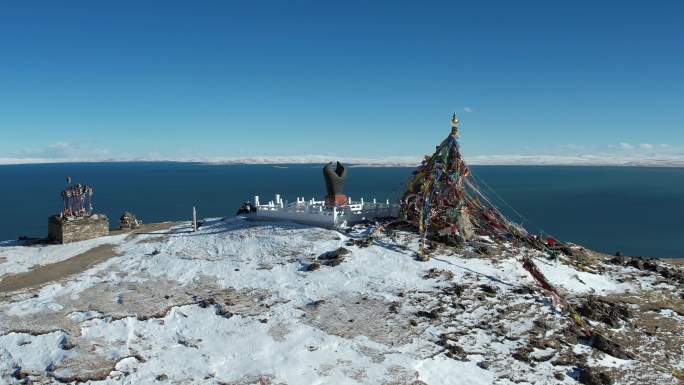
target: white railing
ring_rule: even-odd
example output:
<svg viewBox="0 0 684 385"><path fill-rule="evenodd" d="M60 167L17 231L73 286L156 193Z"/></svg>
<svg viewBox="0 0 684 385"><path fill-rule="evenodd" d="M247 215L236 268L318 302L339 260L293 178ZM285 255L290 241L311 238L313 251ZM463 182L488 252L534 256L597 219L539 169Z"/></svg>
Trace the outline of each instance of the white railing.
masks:
<svg viewBox="0 0 684 385"><path fill-rule="evenodd" d="M259 197L254 197L257 218L290 220L310 224L328 227L338 227L380 217L396 216L399 208L397 204L390 204L388 200L383 203L378 203L374 198L371 203L366 203L362 197L359 202L354 202L349 199L348 204L339 206L328 205L323 201L318 201L313 198L309 200L299 196L294 203L289 203L283 200L280 194L276 194L275 199L265 204L260 204Z"/></svg>

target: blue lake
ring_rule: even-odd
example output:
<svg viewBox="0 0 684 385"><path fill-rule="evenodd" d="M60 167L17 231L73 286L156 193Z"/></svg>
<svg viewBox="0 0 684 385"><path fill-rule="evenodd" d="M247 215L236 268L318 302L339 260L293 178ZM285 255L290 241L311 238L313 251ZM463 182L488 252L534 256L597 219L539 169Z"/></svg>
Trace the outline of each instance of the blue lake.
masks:
<svg viewBox="0 0 684 385"><path fill-rule="evenodd" d="M192 206L196 206L200 217L232 216L241 203L259 194L264 202L277 193L292 201L298 196L321 198L325 194L321 165L208 165L188 163L93 163L86 164L0 165L0 239L14 239L21 235L44 237L47 231L47 217L61 210L60 191L64 188L66 175L94 187L94 211L106 213L114 226L123 210L132 211L145 222L190 219ZM495 200L501 210L533 232L543 230L557 238L582 244L593 249L610 253L620 250L629 255L668 257L684 257L684 168L598 167L516 166L472 166L473 174L493 189L500 197ZM352 167L345 191L355 200L361 198L396 199L402 192L411 168L388 168ZM504 202L510 204L522 217L512 212Z"/></svg>

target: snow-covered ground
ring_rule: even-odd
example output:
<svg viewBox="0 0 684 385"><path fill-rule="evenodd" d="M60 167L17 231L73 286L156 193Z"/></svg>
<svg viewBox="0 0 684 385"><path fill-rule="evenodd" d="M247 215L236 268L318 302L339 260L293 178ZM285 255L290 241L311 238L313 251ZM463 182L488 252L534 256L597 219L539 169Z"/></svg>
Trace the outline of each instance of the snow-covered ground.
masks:
<svg viewBox="0 0 684 385"><path fill-rule="evenodd" d="M36 266L63 261L98 245L114 244L117 255L78 274L38 287L0 295L0 383L90 381L94 383L321 384L571 384L582 378L584 364L608 370L622 383L676 383L672 376L662 371L644 374L647 361L609 356L572 334L572 322L539 291L520 261L523 255L537 253L503 244L495 255L478 255L471 249L438 248L428 263L415 260L416 235L398 231L383 235L368 247L351 241L363 239L363 227L347 233L287 223L252 223L240 218L207 220L194 234L188 224L151 234L111 236L73 244L36 247L0 244L0 279ZM577 269L567 262L568 256L549 261L538 254L537 266L571 300L590 294L608 297L647 290L663 294L682 289L677 284L645 275L632 268ZM652 312L654 316L668 319L674 331L682 330L683 320L675 307ZM658 360L661 366L684 368L680 347L679 354ZM343 246L337 259L317 258ZM627 321L621 321L620 328L632 330ZM654 333L652 346L661 344Z"/></svg>
<svg viewBox="0 0 684 385"><path fill-rule="evenodd" d="M5 257L0 259L0 278L4 275L28 271L33 267L49 264L66 260L100 245L109 244L117 244L124 240L125 234L113 236L106 236L65 245L53 244L37 244L30 247L23 246L21 241L8 241L0 242L0 256L10 256L11 258Z"/></svg>

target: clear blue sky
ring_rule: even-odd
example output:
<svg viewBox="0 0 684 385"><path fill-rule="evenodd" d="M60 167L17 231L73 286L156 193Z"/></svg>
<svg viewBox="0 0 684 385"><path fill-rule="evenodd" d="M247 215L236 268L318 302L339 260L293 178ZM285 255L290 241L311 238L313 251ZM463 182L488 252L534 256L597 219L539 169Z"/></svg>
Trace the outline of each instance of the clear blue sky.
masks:
<svg viewBox="0 0 684 385"><path fill-rule="evenodd" d="M0 156L93 156L101 151L112 156L222 156L324 154L355 156L388 155L417 155L429 152L448 132L448 117L453 110L460 114L465 155L586 153L615 151L677 151L684 146L684 1L537 1L533 2L323 1L242 2L214 1L123 1L97 2L15 1L0 4Z"/></svg>

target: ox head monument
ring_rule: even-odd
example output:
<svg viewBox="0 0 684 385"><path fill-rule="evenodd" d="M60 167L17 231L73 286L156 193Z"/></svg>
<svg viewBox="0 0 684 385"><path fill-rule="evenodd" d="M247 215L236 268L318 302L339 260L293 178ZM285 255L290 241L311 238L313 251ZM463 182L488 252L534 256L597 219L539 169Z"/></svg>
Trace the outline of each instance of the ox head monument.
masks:
<svg viewBox="0 0 684 385"><path fill-rule="evenodd" d="M349 198L343 193L343 188L347 178L347 167L338 161L334 163L330 161L323 169L323 173L325 181L327 193L325 197L325 203L328 205L342 205L347 203Z"/></svg>

